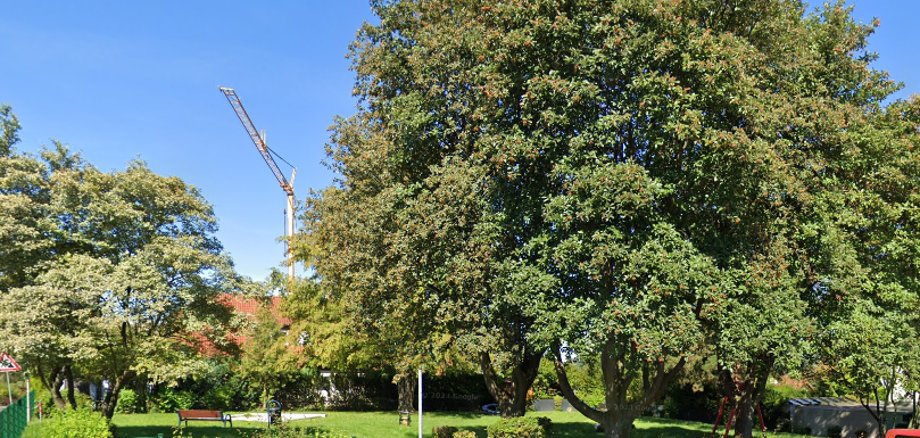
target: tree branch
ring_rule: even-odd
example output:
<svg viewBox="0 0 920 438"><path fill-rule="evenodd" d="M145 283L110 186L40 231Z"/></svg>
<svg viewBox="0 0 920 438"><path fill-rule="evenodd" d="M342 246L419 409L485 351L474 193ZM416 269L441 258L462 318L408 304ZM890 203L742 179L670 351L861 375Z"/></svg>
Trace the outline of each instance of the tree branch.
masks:
<svg viewBox="0 0 920 438"><path fill-rule="evenodd" d="M565 397L575 409L590 419L604 424L604 412L591 407L577 396L574 392L569 381L560 355L558 346L554 346L553 351L555 368L561 389Z"/></svg>

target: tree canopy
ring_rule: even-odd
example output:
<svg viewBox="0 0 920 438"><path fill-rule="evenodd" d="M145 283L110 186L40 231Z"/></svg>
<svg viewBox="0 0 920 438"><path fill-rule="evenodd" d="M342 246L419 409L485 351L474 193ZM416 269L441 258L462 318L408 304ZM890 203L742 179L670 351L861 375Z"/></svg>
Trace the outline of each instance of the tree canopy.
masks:
<svg viewBox="0 0 920 438"><path fill-rule="evenodd" d="M140 375L157 382L170 382L202 369L197 347L204 336L219 346L228 343L221 328L229 319L228 309L217 300L217 294L233 290L236 280L230 261L214 236L217 226L212 209L197 190L178 178L156 175L142 162L132 162L124 171L101 172L59 143L43 151L38 158L9 149L0 160L0 195L5 199L0 208L0 237L4 243L0 259L0 285L5 297L0 303L0 333L4 340L0 348L24 360L55 394L55 401L62 407L66 402L58 391L63 380L68 380L70 406L74 406L73 392L75 370L85 377L110 381L111 388L101 406L104 413L111 418L120 390ZM4 139L15 139L15 118L4 118Z"/></svg>
<svg viewBox="0 0 920 438"><path fill-rule="evenodd" d="M874 57L865 44L874 27L857 23L841 1L809 14L801 0L767 0L746 2L625 0L608 2L541 0L496 3L433 0L375 2L379 23L364 25L352 47L359 112L334 124L329 154L339 182L319 195L311 212L308 232L321 286L370 337L384 339L403 356L437 356L451 345L481 359L482 370L496 398L509 394L506 414L533 381L540 356L551 350L565 395L579 411L602 424L609 436L629 437L632 420L658 398L696 352L715 351L728 395L742 408L736 434L749 437L753 412L770 372L799 369L834 349L829 324L867 313L890 312L895 319L882 333L916 325L906 310L917 296L915 213L917 199L915 103L883 104L898 85L870 65ZM587 405L566 383L566 363L595 355L603 372L606 410Z"/></svg>

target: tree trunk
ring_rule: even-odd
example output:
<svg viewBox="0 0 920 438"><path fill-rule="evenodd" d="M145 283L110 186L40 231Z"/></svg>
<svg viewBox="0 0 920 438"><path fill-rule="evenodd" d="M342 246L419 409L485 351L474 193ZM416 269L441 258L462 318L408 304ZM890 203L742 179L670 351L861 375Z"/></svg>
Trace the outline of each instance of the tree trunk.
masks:
<svg viewBox="0 0 920 438"><path fill-rule="evenodd" d="M77 409L77 405L75 393L76 389L76 384L71 364L64 367L64 373L67 380L67 400L69 404L72 409Z"/></svg>
<svg viewBox="0 0 920 438"><path fill-rule="evenodd" d="M541 351L537 354L527 351L520 362L515 365L509 378L503 378L497 374L493 366L490 354L485 352L480 353L480 365L487 388L498 404L499 412L502 417L516 417L525 416L527 405L527 394L537 376L540 361L543 355Z"/></svg>
<svg viewBox="0 0 920 438"><path fill-rule="evenodd" d="M116 377L114 383L111 387L110 391L104 396L101 408L102 413L109 421L113 416L121 390L126 386L130 384L135 375L133 371L127 371Z"/></svg>
<svg viewBox="0 0 920 438"><path fill-rule="evenodd" d="M631 436L634 419L663 396L668 385L674 381L686 362L682 356L671 368L667 368L663 361L651 364L648 369L641 395L631 400L627 397L632 377L639 378L622 369L622 365L625 361L625 353L616 356L613 340L609 340L601 352L601 364L604 378L606 410L591 407L576 395L569 381L558 345L553 347L554 364L562 393L577 411L602 425L606 438L622 438Z"/></svg>
<svg viewBox="0 0 920 438"><path fill-rule="evenodd" d="M918 392L914 391L911 395L912 401L912 410L913 414L910 423L909 428L917 429L920 424L920 411L918 411L918 396Z"/></svg>
<svg viewBox="0 0 920 438"><path fill-rule="evenodd" d="M755 410L755 406L749 392L746 391L737 402L736 419L734 427L734 437L739 438L752 438L753 433Z"/></svg>
<svg viewBox="0 0 920 438"><path fill-rule="evenodd" d="M757 407L761 404L767 381L775 360L771 358L765 358L754 364L746 366L736 365L733 370L723 369L721 373L724 394L733 402L726 408L730 411L734 409L735 413L734 424L725 427L734 426L733 438L752 438L754 431L760 429L760 418L757 412ZM727 417L731 415L726 413Z"/></svg>
<svg viewBox="0 0 920 438"><path fill-rule="evenodd" d="M64 377L63 368L56 368L51 374L49 381L50 385L49 389L52 395L53 402L58 409L63 410L67 408L67 402L61 393L61 387L63 384L65 379Z"/></svg>
<svg viewBox="0 0 920 438"><path fill-rule="evenodd" d="M635 418L620 416L606 423L604 430L605 438L630 438L634 426L633 425Z"/></svg>
<svg viewBox="0 0 920 438"><path fill-rule="evenodd" d="M147 413L147 408L148 382L146 373L135 380L135 384L134 389L137 395L137 400L136 413Z"/></svg>
<svg viewBox="0 0 920 438"><path fill-rule="evenodd" d="M411 373L404 373L398 377L396 382L398 395L398 410L401 412L415 412L414 400L417 389L417 381Z"/></svg>

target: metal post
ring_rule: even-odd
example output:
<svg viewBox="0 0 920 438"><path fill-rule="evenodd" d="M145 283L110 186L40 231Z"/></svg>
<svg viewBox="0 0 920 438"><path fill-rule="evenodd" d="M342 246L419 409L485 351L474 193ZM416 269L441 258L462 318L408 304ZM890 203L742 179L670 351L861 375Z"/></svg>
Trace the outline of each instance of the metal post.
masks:
<svg viewBox="0 0 920 438"><path fill-rule="evenodd" d="M423 438L423 373L421 367L418 370L418 411L419 415L418 426L419 424L418 434L419 438Z"/></svg>
<svg viewBox="0 0 920 438"><path fill-rule="evenodd" d="M31 399L30 380L30 376L28 372L24 373L24 377L26 377L26 419L27 425L31 420Z"/></svg>
<svg viewBox="0 0 920 438"><path fill-rule="evenodd" d="M289 194L287 198L286 227L286 255L288 267L288 274L289 286L292 286L294 275L294 265L293 254L291 246L294 233L295 200L293 195Z"/></svg>
<svg viewBox="0 0 920 438"><path fill-rule="evenodd" d="M11 389L11 385L10 381L9 372L5 372L6 376L6 380L7 382L8 388L9 406L12 406L13 403Z"/></svg>

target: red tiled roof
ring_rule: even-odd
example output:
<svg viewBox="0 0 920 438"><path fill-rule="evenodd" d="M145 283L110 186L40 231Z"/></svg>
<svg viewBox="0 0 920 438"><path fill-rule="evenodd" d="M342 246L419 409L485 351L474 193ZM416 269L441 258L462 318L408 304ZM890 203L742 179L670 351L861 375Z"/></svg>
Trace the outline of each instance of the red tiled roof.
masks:
<svg viewBox="0 0 920 438"><path fill-rule="evenodd" d="M262 301L260 298L250 297L234 294L224 294L219 298L224 304L233 309L239 314L251 317L255 317L260 307ZM272 296L270 302L270 310L278 323L285 327L290 326L292 322L290 318L283 316L280 310L280 305L283 299L281 296Z"/></svg>
<svg viewBox="0 0 920 438"><path fill-rule="evenodd" d="M234 294L222 294L218 299L224 305L234 310L237 314L245 316L251 319L255 318L262 303L261 298L250 297ZM188 333L184 342L190 345L197 345L198 352L206 356L211 357L226 354L212 343L204 333ZM291 319L283 316L280 310L280 305L283 298L278 296L272 296L270 302L270 310L277 322L285 328L290 326L292 322ZM226 338L238 346L242 346L247 340L246 335L239 333L227 333Z"/></svg>

